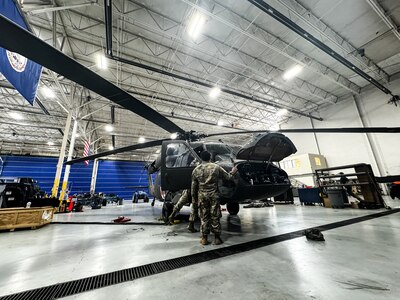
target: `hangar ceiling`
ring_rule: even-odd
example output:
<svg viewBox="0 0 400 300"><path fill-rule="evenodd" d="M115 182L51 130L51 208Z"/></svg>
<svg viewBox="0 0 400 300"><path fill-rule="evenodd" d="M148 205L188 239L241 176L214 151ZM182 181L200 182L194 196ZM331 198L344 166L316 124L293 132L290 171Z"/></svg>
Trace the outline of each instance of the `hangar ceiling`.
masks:
<svg viewBox="0 0 400 300"><path fill-rule="evenodd" d="M112 38L114 55L188 78L183 80L108 59L101 60L106 48L104 16L104 1L26 0L20 2L29 23L36 35L74 59L132 94L185 129L209 133L225 131L258 130L275 128L290 119L311 115L314 119L323 118L323 109L346 99L348 95L359 93L369 82L274 19L246 0L112 0L113 18L113 33ZM42 75L36 103L31 107L0 75L0 108L2 110L0 152L5 153L40 155L57 155L60 150L62 135L69 110L78 121L77 155L82 156L84 139L90 139L93 151L106 151L112 145L119 147L137 143L140 137L150 140L170 137L168 133L129 111L116 107L114 117L111 112L113 103L45 69ZM307 0L267 0L268 4L324 43L381 84L390 89L390 77L400 71L400 35L397 29L400 22L400 2L396 0L355 0L351 1ZM117 158L132 159L150 159L157 149L150 149L142 152L122 154ZM221 92L217 98L210 97L210 88L202 86L199 82L215 85L232 93ZM297 65L302 66L302 71L294 79L284 79L285 72ZM248 135L227 136L225 142L243 144ZM113 132L106 131L106 127L114 121ZM106 66L99 64L100 59Z"/></svg>

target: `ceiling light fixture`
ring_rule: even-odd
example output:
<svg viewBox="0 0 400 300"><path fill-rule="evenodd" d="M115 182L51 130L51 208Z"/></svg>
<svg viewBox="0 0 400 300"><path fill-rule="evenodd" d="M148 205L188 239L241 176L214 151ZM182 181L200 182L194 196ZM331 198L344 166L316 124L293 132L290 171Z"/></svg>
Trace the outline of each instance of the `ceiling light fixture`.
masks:
<svg viewBox="0 0 400 300"><path fill-rule="evenodd" d="M15 112L9 112L9 114L8 112L9 116L16 120L22 120L24 119L23 115L19 114L21 113Z"/></svg>
<svg viewBox="0 0 400 300"><path fill-rule="evenodd" d="M288 80L292 79L298 75L303 69L303 66L301 65L296 65L286 71L282 76L282 77L284 80Z"/></svg>
<svg viewBox="0 0 400 300"><path fill-rule="evenodd" d="M79 138L80 137L79 133L76 133L75 136L75 138Z"/></svg>
<svg viewBox="0 0 400 300"><path fill-rule="evenodd" d="M108 63L107 58L102 54L97 54L96 58L96 62L98 67L99 68L103 70L107 69Z"/></svg>
<svg viewBox="0 0 400 300"><path fill-rule="evenodd" d="M222 90L218 87L214 87L210 90L209 95L209 97L213 99L215 99L220 95L221 91Z"/></svg>
<svg viewBox="0 0 400 300"><path fill-rule="evenodd" d="M224 125L224 121L222 120L218 120L217 125L219 126L223 126Z"/></svg>
<svg viewBox="0 0 400 300"><path fill-rule="evenodd" d="M281 109L277 111L276 114L278 116L282 116L287 114L288 112L288 110L286 109Z"/></svg>
<svg viewBox="0 0 400 300"><path fill-rule="evenodd" d="M115 149L114 148L112 145L111 145L109 145L108 148L110 151Z"/></svg>
<svg viewBox="0 0 400 300"><path fill-rule="evenodd" d="M108 124L106 125L105 125L104 129L108 132L112 132L114 129L112 125Z"/></svg>
<svg viewBox="0 0 400 300"><path fill-rule="evenodd" d="M45 97L50 98L55 98L56 95L55 94L53 90L46 86L42 88L42 91Z"/></svg>
<svg viewBox="0 0 400 300"><path fill-rule="evenodd" d="M147 140L143 137L139 137L138 140L139 143L143 143Z"/></svg>
<svg viewBox="0 0 400 300"><path fill-rule="evenodd" d="M206 19L206 17L202 14L199 12L195 12L192 16L192 17L187 27L187 32L190 37L195 40L197 39L201 32L205 23Z"/></svg>
<svg viewBox="0 0 400 300"><path fill-rule="evenodd" d="M172 133L170 136L171 139L176 139L178 135L176 134L178 133Z"/></svg>
<svg viewBox="0 0 400 300"><path fill-rule="evenodd" d="M53 146L54 144L54 142L50 141L46 143L50 146Z"/></svg>

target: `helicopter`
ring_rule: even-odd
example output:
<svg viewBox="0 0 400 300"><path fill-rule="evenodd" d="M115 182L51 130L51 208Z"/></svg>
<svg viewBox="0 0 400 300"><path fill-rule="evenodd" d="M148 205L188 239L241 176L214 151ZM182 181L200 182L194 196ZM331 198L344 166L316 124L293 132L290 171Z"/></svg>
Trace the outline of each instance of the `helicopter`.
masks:
<svg viewBox="0 0 400 300"><path fill-rule="evenodd" d="M170 133L178 135L176 139L162 139L124 147L68 161L64 164L72 164L119 153L152 147L161 146L161 152L157 159L148 166L148 174L150 190L154 196L165 201L163 207L163 214L168 216L172 208L172 204L179 196L180 191L190 188L191 174L196 165L201 162L200 156L201 152L206 150L213 154L213 161L228 171L235 165L238 169L234 182L219 182L219 189L222 198L220 203L226 203L228 212L233 215L239 212L239 203L247 199L264 199L286 193L290 186L288 175L274 163L296 152L296 148L287 136L281 133L400 133L400 127L324 128L286 129L273 132L267 130L228 132L208 134L186 131L166 117L141 101L91 70L87 68L0 14L0 27L2 31L0 38L0 46L11 51L15 52L104 97L118 105L146 119ZM249 142L236 151L222 142L207 142L202 139L214 136L249 133L257 135Z"/></svg>
<svg viewBox="0 0 400 300"><path fill-rule="evenodd" d="M211 155L211 160L227 171L231 170L234 166L239 170L232 181L225 182L221 180L217 183L220 196L220 204L225 205L230 215L236 215L239 211L239 203L249 200L264 200L287 192L290 187L290 181L286 172L278 167L274 163L298 151L290 140L281 133L262 133L236 151L221 141L215 142L175 140L162 142L160 155L148 166L148 182L153 195L164 202L162 213L165 220L171 214L174 204L178 201L182 190L191 188L191 174L195 167L202 162L200 158L203 151L208 151ZM153 181L151 175L155 174Z"/></svg>

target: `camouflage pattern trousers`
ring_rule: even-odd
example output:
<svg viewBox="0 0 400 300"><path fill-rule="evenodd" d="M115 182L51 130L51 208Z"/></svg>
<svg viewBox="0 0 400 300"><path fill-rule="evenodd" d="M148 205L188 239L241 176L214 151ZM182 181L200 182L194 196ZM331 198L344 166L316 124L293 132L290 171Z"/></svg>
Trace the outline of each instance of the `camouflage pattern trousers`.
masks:
<svg viewBox="0 0 400 300"><path fill-rule="evenodd" d="M221 228L220 219L222 215L221 212L219 199L219 195L215 193L203 193L199 192L198 200L199 202L199 210L201 222L201 226L200 229L201 233L206 235L210 234L210 231L217 235L221 234Z"/></svg>
<svg viewBox="0 0 400 300"><path fill-rule="evenodd" d="M179 212L185 204L189 202L191 198L190 194L190 190L184 190L181 196L176 204L175 203L174 209ZM196 202L192 202L191 213L189 219L189 221L195 221L198 217L198 203Z"/></svg>

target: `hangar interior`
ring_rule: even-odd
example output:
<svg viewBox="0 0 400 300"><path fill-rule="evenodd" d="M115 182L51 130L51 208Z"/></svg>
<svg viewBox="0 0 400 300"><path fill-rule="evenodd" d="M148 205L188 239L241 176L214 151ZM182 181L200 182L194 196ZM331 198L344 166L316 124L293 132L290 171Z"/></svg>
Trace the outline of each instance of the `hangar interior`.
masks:
<svg viewBox="0 0 400 300"><path fill-rule="evenodd" d="M398 299L400 262L398 258L399 228L400 162L398 156L400 118L400 2L396 0L170 0L6 0L0 5L0 57L11 50L43 66L32 105L8 78L4 68L0 70L0 188L24 178L39 186L45 197L54 196L60 206L49 224L35 230L3 228L10 205L6 206L6 188L0 208L0 240L0 299L153 299L160 297L171 299L197 298L224 299ZM267 136L287 136L258 161L267 166L264 175L244 178L246 171L239 168L243 190L237 215L222 204L222 245L199 245L200 233L189 233L186 228L191 207L185 205L173 225L164 225L165 198L159 199L147 180L157 175L148 171L161 158L161 164L166 164L166 149L160 140L197 142L192 131L204 136L209 145L221 145L233 153ZM243 194L254 192L270 169L283 171L288 191L249 203ZM100 209L84 205L82 212L69 212L68 205L90 193L115 197ZM354 194L375 199L365 207L351 193L344 197L348 203L329 207L323 184L343 194L350 185ZM15 35L6 13L11 7L23 17L31 36ZM255 166L253 155L257 150L249 150L247 158L231 157L232 164ZM318 228L326 238L324 242L305 239L304 230ZM67 165L65 161L107 152L94 160ZM109 83L127 93L124 99L110 92ZM294 150L284 157L282 144L294 144ZM170 184L190 180L190 172L189 176L175 176ZM347 174L352 183L339 182L339 171ZM112 221L121 215L129 219L120 225ZM314 191L318 201L302 201ZM73 66L73 60L85 67Z"/></svg>

